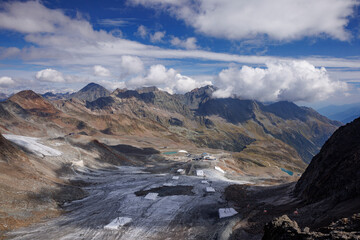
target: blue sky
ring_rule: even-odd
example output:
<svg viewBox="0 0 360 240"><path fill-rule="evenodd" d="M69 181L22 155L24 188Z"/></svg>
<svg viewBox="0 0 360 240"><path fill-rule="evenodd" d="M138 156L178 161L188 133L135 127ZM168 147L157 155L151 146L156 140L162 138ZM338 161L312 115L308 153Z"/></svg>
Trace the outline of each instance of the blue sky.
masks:
<svg viewBox="0 0 360 240"><path fill-rule="evenodd" d="M110 89L121 88L132 88L155 85L172 93L182 93L207 84L213 84L219 88L215 97L228 97L234 95L264 101L288 100L311 106L359 102L360 98L360 33L359 0L258 0L254 1L240 0L128 0L120 1L112 0L98 1L80 0L48 1L1 1L0 6L0 92L10 93L30 88L40 92L51 91L60 92L77 90L89 82L97 82Z"/></svg>

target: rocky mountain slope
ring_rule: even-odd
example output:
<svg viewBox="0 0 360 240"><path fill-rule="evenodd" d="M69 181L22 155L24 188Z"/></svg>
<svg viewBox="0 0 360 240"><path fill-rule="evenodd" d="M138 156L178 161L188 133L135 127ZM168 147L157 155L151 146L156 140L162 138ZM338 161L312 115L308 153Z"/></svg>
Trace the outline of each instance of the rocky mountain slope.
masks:
<svg viewBox="0 0 360 240"><path fill-rule="evenodd" d="M2 231L8 230L19 227L28 225L38 221L43 218L57 216L61 213L57 208L57 204L54 198L55 194L63 190L62 186L65 182L57 178L55 174L49 174L52 165L43 164L43 160L39 159L35 156L29 155L17 146L7 140L0 133L0 202L1 206L0 215L0 239L2 236ZM40 196L38 193L47 189L47 193ZM76 193L73 188L74 196Z"/></svg>
<svg viewBox="0 0 360 240"><path fill-rule="evenodd" d="M360 133L360 117L352 122L339 128L329 139L324 145L319 153L315 156L306 170L297 183L293 191L295 196L302 200L301 204L297 206L300 210L296 210L297 214L289 213L296 221L292 220L286 215L277 218L270 222L265 226L263 240L282 239L360 239ZM298 222L303 226L303 230L299 227Z"/></svg>
<svg viewBox="0 0 360 240"><path fill-rule="evenodd" d="M0 128L13 133L21 129L25 132L32 128L31 133L40 136L59 136L71 133L87 135L95 137L146 136L156 141L175 143L189 146L194 145L202 148L219 149L230 152L234 156L233 161L227 163L229 167L235 171L242 169L255 173L260 169L270 175L282 168L298 173L302 172L324 142L341 123L329 120L309 108L299 107L293 103L285 102L266 104L251 100L244 100L237 98L216 99L211 97L216 88L208 86L194 90L183 95L178 94L172 95L153 87L144 88L135 90L118 89L111 93L99 85L91 83L76 93L71 95L69 99L59 99L47 100L32 91L24 91L16 94L6 101L0 104L2 111Z"/></svg>
<svg viewBox="0 0 360 240"><path fill-rule="evenodd" d="M360 103L351 103L353 104L335 105L331 105L318 109L318 112L327 117L330 119L336 120L346 124L350 122L359 117L360 117Z"/></svg>
<svg viewBox="0 0 360 240"><path fill-rule="evenodd" d="M360 117L352 122L338 129L323 146L319 154L316 155L296 185L295 190L295 194L308 202L316 202L324 199L330 197L336 198L339 201L341 201L360 196Z"/></svg>

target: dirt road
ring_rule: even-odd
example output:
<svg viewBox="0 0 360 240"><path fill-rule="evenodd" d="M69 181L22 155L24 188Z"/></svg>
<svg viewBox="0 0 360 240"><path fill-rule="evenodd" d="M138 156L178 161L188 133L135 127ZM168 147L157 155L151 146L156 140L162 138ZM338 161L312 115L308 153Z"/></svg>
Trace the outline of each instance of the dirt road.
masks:
<svg viewBox="0 0 360 240"><path fill-rule="evenodd" d="M8 234L9 238L19 239L128 239L220 239L227 234L229 221L240 217L239 215L229 218L219 219L218 208L229 206L223 197L224 188L233 183L224 180L222 174L213 169L203 169L207 178L192 176L180 175L178 180L173 180L174 173L152 174L143 169L134 167L120 167L116 170L102 170L92 172L84 168L82 172L78 172L78 178L91 183L85 190L89 192L89 196L84 199L65 204L64 209L66 213L60 217L30 227L17 230ZM119 217L132 218L130 222L116 230L108 230L103 227ZM148 192L159 193L155 200L144 198ZM207 193L205 188L210 186L215 189L215 193ZM205 179L210 183L201 183Z"/></svg>

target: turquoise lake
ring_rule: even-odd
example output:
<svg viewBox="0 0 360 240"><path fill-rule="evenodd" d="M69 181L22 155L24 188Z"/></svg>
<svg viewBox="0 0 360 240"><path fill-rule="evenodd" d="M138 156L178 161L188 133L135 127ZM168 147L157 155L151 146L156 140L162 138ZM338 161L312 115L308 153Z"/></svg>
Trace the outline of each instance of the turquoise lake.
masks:
<svg viewBox="0 0 360 240"><path fill-rule="evenodd" d="M282 171L287 173L291 176L293 176L293 172L289 170L282 168L281 169Z"/></svg>

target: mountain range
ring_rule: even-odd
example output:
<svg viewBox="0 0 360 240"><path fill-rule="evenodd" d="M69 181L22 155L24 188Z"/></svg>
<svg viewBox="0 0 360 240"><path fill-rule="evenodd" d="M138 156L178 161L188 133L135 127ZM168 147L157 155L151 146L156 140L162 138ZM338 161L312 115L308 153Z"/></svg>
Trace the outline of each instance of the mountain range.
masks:
<svg viewBox="0 0 360 240"><path fill-rule="evenodd" d="M336 105L331 105L321 108L317 110L319 113L329 118L330 119L339 121L343 123L348 123L359 117L360 117L360 103L352 103L354 104Z"/></svg>
<svg viewBox="0 0 360 240"><path fill-rule="evenodd" d="M8 97L9 96L3 93L0 93L0 101L3 101L7 99Z"/></svg>
<svg viewBox="0 0 360 240"><path fill-rule="evenodd" d="M71 133L96 137L137 136L146 136L161 141L165 146L167 141L180 144L223 150L231 152L235 160L231 164L234 169L246 167L249 171L270 166L287 169L296 173L301 173L322 145L341 123L330 120L310 108L298 106L290 102L281 102L266 104L252 100L245 100L237 98L212 98L215 87L207 86L193 90L185 94L176 94L172 95L155 87L147 87L135 90L117 89L111 93L103 87L94 83L90 83L79 91L72 94L46 94L42 96L30 90L19 92L0 104L1 118L0 128L2 132L23 133L29 132L37 136L52 136L56 137Z"/></svg>
<svg viewBox="0 0 360 240"><path fill-rule="evenodd" d="M233 176L238 175L249 178L283 179L279 182L295 181L301 175L297 184L281 186L271 189L249 191L246 201L237 186L233 194L241 197L235 201L242 206L246 214L254 214L252 218L257 219L259 228L273 217L280 213L288 213L289 209L298 208L302 214L294 216L301 226L324 226L331 221L356 212L359 193L358 171L359 119L345 126L338 122L329 119L310 108L298 106L291 102L266 103L238 98L213 98L212 93L217 90L212 86L197 88L185 94L170 94L155 87L145 87L134 90L120 89L110 92L98 84L92 83L73 94L38 94L30 90L18 92L0 104L0 178L0 193L0 202L3 207L0 228L7 231L36 222L45 217L55 217L62 213L60 207L66 202L81 198L87 194L81 187L90 184L66 176L76 176L76 169L83 167L100 169L111 168L119 165L146 166L150 169L153 164L163 161L162 152L174 149L186 149L190 152L206 152L220 155L217 165ZM45 153L35 154L25 147L10 142L7 138L20 138L25 135L35 137L33 141L44 141L62 152L61 156L46 157ZM279 224L293 226L296 233L314 236L321 233L305 233L286 216L273 221L265 230L265 239L271 239L272 234L284 234ZM166 160L163 164L170 164L171 170L180 163ZM274 196L282 193L287 201L279 199L273 203ZM260 208L270 209L265 218ZM257 210L247 212L250 205ZM186 170L191 173L193 166ZM321 215L325 210L330 213Z"/></svg>

